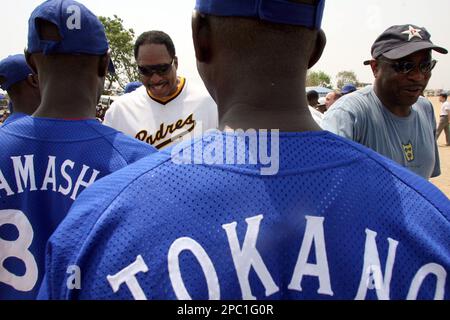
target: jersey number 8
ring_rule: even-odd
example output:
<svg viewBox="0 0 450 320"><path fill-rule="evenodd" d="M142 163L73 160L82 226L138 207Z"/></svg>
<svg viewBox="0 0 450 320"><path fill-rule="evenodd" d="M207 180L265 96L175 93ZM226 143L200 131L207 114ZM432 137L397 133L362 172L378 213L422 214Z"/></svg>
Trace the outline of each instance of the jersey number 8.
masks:
<svg viewBox="0 0 450 320"><path fill-rule="evenodd" d="M27 217L22 211L16 210L0 210L0 228L5 225L12 225L16 227L19 232L18 238L14 241L8 241L0 238L0 282L4 283L11 286L18 291L27 292L33 289L38 279L38 269L36 261L32 253L29 251L34 235L33 229ZM22 276L18 276L8 271L4 266L5 260L12 257L17 258L25 263L25 274Z"/></svg>

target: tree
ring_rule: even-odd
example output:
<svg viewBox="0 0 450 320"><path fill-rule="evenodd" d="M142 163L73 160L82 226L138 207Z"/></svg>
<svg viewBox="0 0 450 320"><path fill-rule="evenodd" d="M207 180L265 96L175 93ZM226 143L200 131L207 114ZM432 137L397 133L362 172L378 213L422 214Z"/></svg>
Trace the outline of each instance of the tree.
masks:
<svg viewBox="0 0 450 320"><path fill-rule="evenodd" d="M359 82L356 75L353 71L342 71L338 73L336 77L337 81L337 87L340 89L342 89L345 84L349 84L349 83L353 84L357 87L359 86Z"/></svg>
<svg viewBox="0 0 450 320"><path fill-rule="evenodd" d="M319 86L323 87L332 88L330 76L325 73L322 71L309 71L307 75L307 79L306 84L307 87Z"/></svg>
<svg viewBox="0 0 450 320"><path fill-rule="evenodd" d="M134 43L135 33L133 29L126 29L123 25L123 20L114 14L114 18L104 17L98 17L104 26L111 50L111 57L114 63L116 71L115 75L108 74L107 78L108 88L107 90L111 90L113 84L116 83L122 89L124 89L127 83L140 80L136 64L134 62Z"/></svg>

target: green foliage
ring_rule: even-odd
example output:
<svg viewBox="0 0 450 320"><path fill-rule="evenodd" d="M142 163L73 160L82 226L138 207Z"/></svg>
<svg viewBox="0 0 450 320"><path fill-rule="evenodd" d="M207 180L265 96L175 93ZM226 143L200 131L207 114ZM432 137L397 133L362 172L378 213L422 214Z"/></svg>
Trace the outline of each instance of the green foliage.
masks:
<svg viewBox="0 0 450 320"><path fill-rule="evenodd" d="M342 71L338 73L336 77L337 79L337 86L340 90L345 84L349 84L349 83L353 84L357 87L359 86L359 82L356 75L353 71Z"/></svg>
<svg viewBox="0 0 450 320"><path fill-rule="evenodd" d="M325 73L322 71L309 71L307 75L306 87L310 87L319 86L321 87L332 88L330 76Z"/></svg>
<svg viewBox="0 0 450 320"><path fill-rule="evenodd" d="M115 66L116 74L107 76L107 83L109 83L108 89L111 89L114 82L123 90L127 83L140 80L137 67L134 61L134 52L133 52L135 37L135 33L133 29L126 29L123 25L123 20L114 14L114 18L104 17L98 17L104 26L111 50L111 56Z"/></svg>

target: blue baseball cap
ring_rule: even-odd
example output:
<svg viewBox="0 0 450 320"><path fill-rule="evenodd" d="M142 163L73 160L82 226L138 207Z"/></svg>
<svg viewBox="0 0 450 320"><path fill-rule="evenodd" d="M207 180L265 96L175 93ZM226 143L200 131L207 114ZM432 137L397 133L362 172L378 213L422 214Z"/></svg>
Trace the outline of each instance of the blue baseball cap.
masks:
<svg viewBox="0 0 450 320"><path fill-rule="evenodd" d="M125 87L124 92L125 94L130 93L134 91L143 85L141 82L129 82Z"/></svg>
<svg viewBox="0 0 450 320"><path fill-rule="evenodd" d="M109 46L104 27L98 18L92 12L79 2L71 0L47 0L36 8L31 15L29 20L28 47L27 49L29 53L36 53L41 52L46 55L51 54L77 54L102 55L108 52ZM47 21L57 26L61 39L60 41L41 40L37 26L38 19Z"/></svg>
<svg viewBox="0 0 450 320"><path fill-rule="evenodd" d="M344 85L341 91L342 94L345 95L351 93L358 90L357 89L353 84L347 84L345 85Z"/></svg>
<svg viewBox="0 0 450 320"><path fill-rule="evenodd" d="M33 73L29 66L28 66L24 54L13 55L9 56L0 62L0 76L5 78L5 82L0 85L3 90L8 91L12 85L24 80L31 74Z"/></svg>
<svg viewBox="0 0 450 320"><path fill-rule="evenodd" d="M232 16L256 18L262 20L275 23L295 25L302 26L314 29L320 29L325 5L325 0L318 0L316 5L300 3L285 0L196 0L196 5L195 9L200 12L206 14L220 16Z"/></svg>

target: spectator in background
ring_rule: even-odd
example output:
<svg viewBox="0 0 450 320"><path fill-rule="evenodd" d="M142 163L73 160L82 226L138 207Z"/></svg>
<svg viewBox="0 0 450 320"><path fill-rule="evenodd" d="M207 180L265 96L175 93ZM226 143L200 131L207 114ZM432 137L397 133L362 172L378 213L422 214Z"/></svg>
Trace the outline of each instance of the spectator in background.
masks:
<svg viewBox="0 0 450 320"><path fill-rule="evenodd" d="M1 110L0 111L0 124L1 124L5 123L9 116L10 115L10 111L7 109L3 109Z"/></svg>
<svg viewBox="0 0 450 320"><path fill-rule="evenodd" d="M7 57L0 62L0 87L7 92L10 100L9 105L11 116L7 119L10 121L24 114L31 115L35 112L39 105L41 100L38 79L27 64L24 54L18 54Z"/></svg>
<svg viewBox="0 0 450 320"><path fill-rule="evenodd" d="M358 90L357 89L355 86L356 85L351 84L347 84L345 85L344 85L341 91L342 96L349 94Z"/></svg>
<svg viewBox="0 0 450 320"><path fill-rule="evenodd" d="M135 82L131 82L126 85L124 90L124 94L127 94L133 92L143 85L142 82L136 81Z"/></svg>
<svg viewBox="0 0 450 320"><path fill-rule="evenodd" d="M324 117L323 113L318 110L317 108L319 105L319 96L318 92L314 90L311 90L307 92L306 97L307 95L308 107L310 112L315 122L321 127L323 118Z"/></svg>
<svg viewBox="0 0 450 320"><path fill-rule="evenodd" d="M319 96L318 92L314 90L311 90L307 92L307 98L309 106L313 107L311 108L316 108L319 103Z"/></svg>
<svg viewBox="0 0 450 320"><path fill-rule="evenodd" d="M342 95L340 92L335 90L327 94L325 102L326 108L326 110L329 110L330 108L338 99L342 97Z"/></svg>
<svg viewBox="0 0 450 320"><path fill-rule="evenodd" d="M318 99L318 104L316 108L316 110L317 110L323 114L327 111L326 104L326 97L322 97Z"/></svg>
<svg viewBox="0 0 450 320"><path fill-rule="evenodd" d="M439 155L436 140L436 122L433 107L429 101L421 96L431 77L436 61L432 59L432 50L445 54L449 52L445 49L434 45L431 41L431 36L426 29L411 25L397 25L389 28L378 37L372 47L372 59L363 63L371 66L375 79L374 86L370 86L339 99L327 113L323 122L323 128L337 134L362 144L395 161L426 179L440 175L440 166Z"/></svg>
<svg viewBox="0 0 450 320"><path fill-rule="evenodd" d="M440 114L440 121L438 125L436 136L436 141L439 137L443 130L445 135L446 141L446 146L450 146L450 141L449 122L450 108L450 104L447 100L448 98L448 94L446 93L441 93L439 96L439 100L442 104Z"/></svg>
<svg viewBox="0 0 450 320"><path fill-rule="evenodd" d="M102 103L98 103L96 109L96 117L98 121L102 122L104 121L104 117L106 112L108 108L108 107L103 105Z"/></svg>

